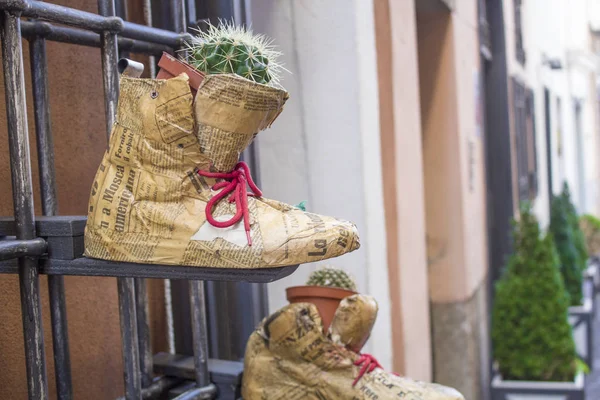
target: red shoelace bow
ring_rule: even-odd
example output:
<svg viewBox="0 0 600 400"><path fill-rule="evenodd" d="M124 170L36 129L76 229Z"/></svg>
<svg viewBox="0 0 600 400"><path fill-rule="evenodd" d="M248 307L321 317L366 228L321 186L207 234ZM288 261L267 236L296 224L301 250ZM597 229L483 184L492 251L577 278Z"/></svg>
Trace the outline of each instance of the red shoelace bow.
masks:
<svg viewBox="0 0 600 400"><path fill-rule="evenodd" d="M359 374L353 382L352 386L354 387L359 380L367 373L371 373L377 368L383 368L376 359L376 358L369 354L360 354L360 358L353 364L361 367ZM395 376L399 374L394 373Z"/></svg>
<svg viewBox="0 0 600 400"><path fill-rule="evenodd" d="M251 175L248 165L243 162L238 162L230 173L212 172L199 170L197 174L206 177L224 180L212 186L212 190L223 189L209 200L206 207L206 217L209 223L214 226L220 228L230 227L238 222L243 218L247 238L249 247L252 243L250 232L250 225L248 205L248 196L255 196L259 197L263 194L253 181ZM236 214L230 219L226 221L218 221L213 217L212 212L215 205L230 193L229 202L231 203L235 202L236 206ZM247 192L247 184L251 188L251 193Z"/></svg>

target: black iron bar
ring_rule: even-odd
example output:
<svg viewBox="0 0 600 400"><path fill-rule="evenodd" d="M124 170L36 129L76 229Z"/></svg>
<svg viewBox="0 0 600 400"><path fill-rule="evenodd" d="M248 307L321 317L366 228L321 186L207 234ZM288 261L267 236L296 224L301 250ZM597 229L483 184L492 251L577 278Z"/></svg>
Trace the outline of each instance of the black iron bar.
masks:
<svg viewBox="0 0 600 400"><path fill-rule="evenodd" d="M32 40L37 36L42 37L47 40L91 47L101 47L101 42L100 35L94 32L68 27L54 25L48 22L36 21L22 21L21 26L23 36ZM131 39L122 37L118 37L118 44L119 48L136 53L159 55L163 52L173 53L173 49L166 45Z"/></svg>
<svg viewBox="0 0 600 400"><path fill-rule="evenodd" d="M44 215L55 215L57 211L57 202L53 139L51 132L46 53L46 44L43 38L37 37L30 41L30 60L32 75L32 83L34 110L37 145L39 176L41 189L42 205L42 210Z"/></svg>
<svg viewBox="0 0 600 400"><path fill-rule="evenodd" d="M72 26L77 26L98 32L107 31L121 31L123 22L120 18L115 17L111 18L106 18L100 15L74 9L64 6L39 1L23 0L19 1L12 1L1 3L0 7L6 9L17 9L21 10L24 17L53 21Z"/></svg>
<svg viewBox="0 0 600 400"><path fill-rule="evenodd" d="M197 25L197 16L195 0L186 0L187 6L187 26L190 27L196 27Z"/></svg>
<svg viewBox="0 0 600 400"><path fill-rule="evenodd" d="M176 33L169 31L128 22L124 22L123 30L119 33L123 36L133 39L143 40L170 46L174 48L182 47L187 42L191 42L192 35L187 33Z"/></svg>
<svg viewBox="0 0 600 400"><path fill-rule="evenodd" d="M56 388L58 400L70 400L73 398L72 391L72 383L70 357L69 340L66 309L64 278L61 274L60 275L48 276L48 282L52 330L54 361L54 367Z"/></svg>
<svg viewBox="0 0 600 400"><path fill-rule="evenodd" d="M55 259L40 259L40 273L50 275L91 276L118 277L151 278L178 280L184 280L191 279L211 281L227 281L265 283L276 281L290 275L297 269L298 265L273 268L247 269L235 268L193 267L176 265L142 264L108 261L83 257L71 260ZM0 273L17 273L17 267L13 260L0 262Z"/></svg>
<svg viewBox="0 0 600 400"><path fill-rule="evenodd" d="M115 123L116 109L119 92L119 86L117 66L118 60L118 50L116 33L110 32L101 32L101 52L105 102L105 110L107 130L107 136L110 136L113 124ZM99 14L106 16L115 16L115 9L114 0L98 0Z"/></svg>
<svg viewBox="0 0 600 400"><path fill-rule="evenodd" d="M8 128L9 147L16 233L17 239L26 240L35 238L34 208L25 98L25 89L19 14L4 11L2 18L2 52ZM19 260L19 275L23 328L25 347L28 393L30 400L47 400L48 392L41 307L39 288L39 278L36 259L22 256Z"/></svg>
<svg viewBox="0 0 600 400"><path fill-rule="evenodd" d="M25 240L0 240L0 261L18 258L23 256L36 257L43 255L46 251L47 247L46 241L40 238L35 239Z"/></svg>
<svg viewBox="0 0 600 400"><path fill-rule="evenodd" d="M36 36L30 42L30 60L32 75L32 84L39 172L43 214L47 216L57 215L57 200L53 141L51 129L47 68L46 45L44 37ZM72 384L65 295L64 286L64 277L60 275L48 276L49 301L51 313L55 378L58 400L72 400Z"/></svg>
<svg viewBox="0 0 600 400"><path fill-rule="evenodd" d="M114 0L115 2L115 15L126 21L128 20L127 0ZM126 50L118 46L119 50L119 57L120 59L124 58L128 58L130 57L130 53Z"/></svg>
<svg viewBox="0 0 600 400"><path fill-rule="evenodd" d="M178 33L185 32L187 24L186 16L185 7L184 1L180 0L170 0L170 5L172 16L173 30Z"/></svg>
<svg viewBox="0 0 600 400"><path fill-rule="evenodd" d="M121 330L124 371L125 393L126 400L142 400L142 392L140 371L138 363L139 358L138 335L136 321L136 310L134 278L118 278L117 281L119 301L119 309Z"/></svg>
<svg viewBox="0 0 600 400"><path fill-rule="evenodd" d="M105 15L100 15L83 11L77 10L67 7L54 4L30 0L15 0L0 2L0 10L21 10L23 16L33 18L55 22L101 33L107 31L118 33L122 36L165 45L175 48L181 47L184 42L190 40L191 35L184 33L178 33L123 21L120 17Z"/></svg>
<svg viewBox="0 0 600 400"><path fill-rule="evenodd" d="M142 398L145 400L155 400L161 398L165 393L167 391L185 382L185 380L181 378L163 376L154 380L149 387L142 389ZM115 399L118 400L126 400L125 396Z"/></svg>
<svg viewBox="0 0 600 400"><path fill-rule="evenodd" d="M152 27L152 8L150 0L142 0L144 23L147 26ZM150 78L155 78L156 74L156 61L154 56L150 56L148 60L149 68Z"/></svg>
<svg viewBox="0 0 600 400"><path fill-rule="evenodd" d="M142 385L143 388L147 388L152 384L153 374L153 357L151 343L149 324L149 308L147 294L147 284L145 279L141 278L135 278L136 315L137 317L137 326L139 346L140 366Z"/></svg>
<svg viewBox="0 0 600 400"><path fill-rule="evenodd" d="M189 283L189 289L191 320L193 340L194 362L195 366L196 382L197 387L201 388L210 384L210 380L208 368L208 338L206 320L206 310L205 299L204 282L192 280Z"/></svg>
<svg viewBox="0 0 600 400"><path fill-rule="evenodd" d="M216 393L216 388L213 384L203 387L195 388L185 392L178 396L172 400L198 400L213 399Z"/></svg>

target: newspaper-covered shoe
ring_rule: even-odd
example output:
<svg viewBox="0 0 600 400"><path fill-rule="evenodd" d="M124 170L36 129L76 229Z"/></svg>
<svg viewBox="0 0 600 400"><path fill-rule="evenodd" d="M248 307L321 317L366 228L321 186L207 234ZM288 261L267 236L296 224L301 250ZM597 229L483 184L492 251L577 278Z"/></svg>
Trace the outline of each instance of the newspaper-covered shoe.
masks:
<svg viewBox="0 0 600 400"><path fill-rule="evenodd" d="M240 155L259 131L268 128L281 111L288 96L285 91L252 82L233 75L211 75L204 79L194 100L190 91L186 74L167 81L121 77L118 110L110 141L95 178L91 192L85 236L85 256L123 262L231 268L262 268L292 265L335 257L359 248L358 234L354 224L338 219L305 212L283 203L261 197L261 192L254 184L246 164L238 162Z"/></svg>
<svg viewBox="0 0 600 400"><path fill-rule="evenodd" d="M346 347L354 352L359 353L369 338L377 317L378 309L378 305L375 299L371 296L360 294L356 294L342 299L335 313L328 331L328 335L335 344Z"/></svg>
<svg viewBox="0 0 600 400"><path fill-rule="evenodd" d="M384 371L373 357L355 353L343 346L337 345L323 333L321 319L315 306L307 303L296 303L287 306L265 319L250 337L246 350L242 393L244 400L315 400L332 399L365 400L369 399L388 400L464 400L463 396L454 389L440 385L421 382L398 376Z"/></svg>

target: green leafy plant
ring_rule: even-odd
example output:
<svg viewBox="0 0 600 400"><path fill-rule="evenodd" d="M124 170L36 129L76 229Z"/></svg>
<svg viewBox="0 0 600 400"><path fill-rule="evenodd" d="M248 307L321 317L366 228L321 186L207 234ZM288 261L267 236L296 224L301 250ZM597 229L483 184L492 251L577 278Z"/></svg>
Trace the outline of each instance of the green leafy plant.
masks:
<svg viewBox="0 0 600 400"><path fill-rule="evenodd" d="M585 214L580 217L579 221L579 225L582 231L585 238L587 248L589 253L596 256L600 255L600 219L594 216L589 214Z"/></svg>
<svg viewBox="0 0 600 400"><path fill-rule="evenodd" d="M356 291L356 284L349 274L340 269L326 267L312 272L307 281L307 286L313 286L332 287L344 289L352 291Z"/></svg>
<svg viewBox="0 0 600 400"><path fill-rule="evenodd" d="M570 304L574 306L581 304L582 298L582 284L583 278L582 274L581 259L576 247L572 228L567 208L563 198L559 196L555 196L552 201L551 205L550 232L552 233L560 261L560 269L566 290L570 297Z"/></svg>
<svg viewBox="0 0 600 400"><path fill-rule="evenodd" d="M587 267L588 251L584 234L579 225L579 217L572 201L569 187L566 181L563 185L563 189L561 195L573 233L574 244L577 250L579 258L579 266L583 270Z"/></svg>
<svg viewBox="0 0 600 400"><path fill-rule="evenodd" d="M524 206L519 221L513 223L514 252L510 257L503 275L496 285L496 292L492 320L492 336L495 358L504 379L513 380L556 381L572 381L580 365L577 361L576 353L568 318L569 298L564 288L559 269L559 262L551 234L542 238L538 222L528 206Z"/></svg>
<svg viewBox="0 0 600 400"><path fill-rule="evenodd" d="M220 21L218 25L208 24L208 29L204 31L199 31L187 48L190 54L190 64L197 69L207 74L235 74L255 82L265 84L278 84L280 73L284 69L277 59L282 54L275 50L270 39L263 35L255 34L247 28L228 22Z"/></svg>

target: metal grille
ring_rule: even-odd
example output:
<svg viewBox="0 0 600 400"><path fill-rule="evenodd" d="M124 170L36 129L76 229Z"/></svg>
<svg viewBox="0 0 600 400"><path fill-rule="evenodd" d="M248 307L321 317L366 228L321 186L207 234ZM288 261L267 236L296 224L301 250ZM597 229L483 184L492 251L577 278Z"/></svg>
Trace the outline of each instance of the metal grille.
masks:
<svg viewBox="0 0 600 400"><path fill-rule="evenodd" d="M39 273L48 274L57 396L59 400L72 399L72 390L63 275L98 276L117 276L124 369L125 399L155 398L182 381L181 377L153 379L153 358L148 331L148 310L145 278L184 279L189 293L189 327L192 333L193 367L182 377L193 378L195 382L176 399L214 398L216 389L209 378L204 280L267 282L289 275L296 267L270 271L257 270L244 273L206 268L174 268L117 263L79 258L65 260L45 257L51 242L43 238L42 231L52 230L54 226L73 228L86 222L83 217L53 217L57 211L53 148L49 114L46 40L101 48L107 136L114 122L119 88L117 65L119 53L139 53L155 56L180 49L192 37L185 31L188 20L194 20L196 15L186 18L185 0L169 0L168 5L176 32L146 26L125 21L126 9L124 0L115 7L114 0L98 0L98 15L57 5L31 0L0 0L2 46L14 210L14 217L0 221L0 273L18 273L20 280L22 315L25 343L28 391L30 400L48 399L48 390L39 287ZM29 150L22 49L22 36L30 42L34 112L40 174L43 218L35 219ZM145 19L148 24L151 19L150 1L145 1ZM195 13L195 2L190 0L187 8ZM164 368L178 369L165 363Z"/></svg>

